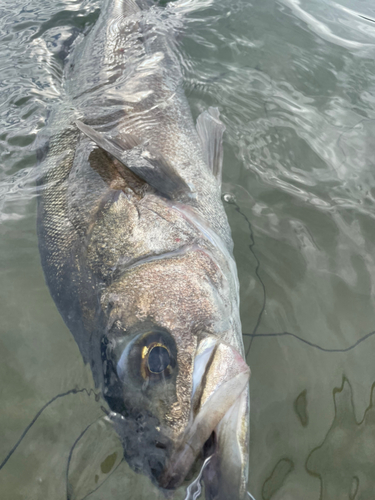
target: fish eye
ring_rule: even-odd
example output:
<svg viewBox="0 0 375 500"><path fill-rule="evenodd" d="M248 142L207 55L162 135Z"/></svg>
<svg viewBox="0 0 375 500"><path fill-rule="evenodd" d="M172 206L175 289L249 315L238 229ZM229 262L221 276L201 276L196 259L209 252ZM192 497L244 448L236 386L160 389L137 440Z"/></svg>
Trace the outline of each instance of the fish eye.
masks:
<svg viewBox="0 0 375 500"><path fill-rule="evenodd" d="M170 375L172 371L170 352L165 344L158 342L154 342L142 348L141 371L142 379L149 379L155 381L161 378L161 376L165 377Z"/></svg>
<svg viewBox="0 0 375 500"><path fill-rule="evenodd" d="M147 381L147 386L157 384L168 379L176 377L177 373L177 351L175 342L171 334L165 330L157 328L153 328L145 332L135 336L125 347L118 346L118 355L114 354L117 375L123 383L129 378L143 385Z"/></svg>
<svg viewBox="0 0 375 500"><path fill-rule="evenodd" d="M165 346L155 345L149 350L148 357L148 367L150 372L155 374L159 374L163 372L167 369L170 364L170 356L168 350Z"/></svg>

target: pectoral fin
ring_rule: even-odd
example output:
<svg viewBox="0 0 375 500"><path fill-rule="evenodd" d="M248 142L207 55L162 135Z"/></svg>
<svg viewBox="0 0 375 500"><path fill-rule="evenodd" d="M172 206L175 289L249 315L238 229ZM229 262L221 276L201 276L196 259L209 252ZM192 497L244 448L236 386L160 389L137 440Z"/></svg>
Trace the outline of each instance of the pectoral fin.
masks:
<svg viewBox="0 0 375 500"><path fill-rule="evenodd" d="M193 196L192 189L176 171L166 158L149 147L145 147L136 137L128 134L123 134L115 138L107 136L98 132L91 127L77 120L76 125L81 131L101 148L118 160L124 167L130 170L137 176L169 199L184 198Z"/></svg>
<svg viewBox="0 0 375 500"><path fill-rule="evenodd" d="M218 108L211 107L199 115L196 127L201 143L204 156L206 163L221 184L223 156L223 151L222 138L225 130L225 126L219 118L220 114Z"/></svg>

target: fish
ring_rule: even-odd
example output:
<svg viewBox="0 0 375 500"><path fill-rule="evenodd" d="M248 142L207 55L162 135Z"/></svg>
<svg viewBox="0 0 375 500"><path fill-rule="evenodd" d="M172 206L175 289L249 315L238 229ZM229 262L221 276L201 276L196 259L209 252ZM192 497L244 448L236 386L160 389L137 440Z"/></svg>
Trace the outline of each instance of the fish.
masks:
<svg viewBox="0 0 375 500"><path fill-rule="evenodd" d="M162 7L145 0L104 0L97 20L90 31L74 38L64 64L63 94L59 103L51 112L41 138L37 228L41 261L50 294L79 348L84 362L90 365L94 381L108 405L113 425L122 442L125 459L133 470L146 476L167 495L189 482L204 460L206 465L202 473L207 500L243 500L247 494L249 443L249 367L246 363L239 312L239 285L230 228L221 198L224 126L217 108L211 107L201 113L195 123L185 94L177 44L183 24L183 2L174 2Z"/></svg>

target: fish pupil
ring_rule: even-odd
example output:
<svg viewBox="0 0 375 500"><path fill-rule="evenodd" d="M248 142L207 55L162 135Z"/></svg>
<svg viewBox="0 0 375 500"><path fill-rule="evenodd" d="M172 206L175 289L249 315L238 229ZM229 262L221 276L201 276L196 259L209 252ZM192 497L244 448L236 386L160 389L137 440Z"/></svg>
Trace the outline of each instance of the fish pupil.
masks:
<svg viewBox="0 0 375 500"><path fill-rule="evenodd" d="M155 346L150 350L148 357L148 367L151 373L161 373L169 366L170 362L170 358L168 350L164 347L160 346Z"/></svg>

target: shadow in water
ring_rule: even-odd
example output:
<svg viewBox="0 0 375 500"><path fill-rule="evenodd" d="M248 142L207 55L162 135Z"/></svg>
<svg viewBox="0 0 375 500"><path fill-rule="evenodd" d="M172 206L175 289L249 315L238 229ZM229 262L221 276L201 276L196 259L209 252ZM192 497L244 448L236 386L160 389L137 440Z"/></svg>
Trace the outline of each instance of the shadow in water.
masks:
<svg viewBox="0 0 375 500"><path fill-rule="evenodd" d="M363 419L358 422L355 415L352 386L347 378L343 377L341 388L333 389L333 398L335 413L333 421L322 443L311 451L307 458L305 466L308 473L315 477L319 478L321 486L320 500L338 500L342 498L348 498L352 500L368 499L373 498L375 487L374 463L372 458L375 445L375 415L374 402L375 381L372 385L370 393L370 403L364 413Z"/></svg>

